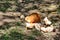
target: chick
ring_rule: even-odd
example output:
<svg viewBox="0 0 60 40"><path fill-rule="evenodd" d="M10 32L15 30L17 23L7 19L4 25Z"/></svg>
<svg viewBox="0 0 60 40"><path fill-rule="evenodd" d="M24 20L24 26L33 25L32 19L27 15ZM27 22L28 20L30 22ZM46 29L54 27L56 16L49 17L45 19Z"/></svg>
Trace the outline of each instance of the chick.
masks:
<svg viewBox="0 0 60 40"><path fill-rule="evenodd" d="M41 21L41 15L37 13L33 13L31 14L25 18L26 21L30 23L37 23Z"/></svg>
<svg viewBox="0 0 60 40"><path fill-rule="evenodd" d="M44 21L46 25L51 25L52 22L49 20L48 19L46 16L43 21Z"/></svg>
<svg viewBox="0 0 60 40"><path fill-rule="evenodd" d="M44 28L46 27L41 27L41 30L44 32L52 32L54 29L52 25L51 26Z"/></svg>
<svg viewBox="0 0 60 40"><path fill-rule="evenodd" d="M36 25L34 24L37 23L41 22L41 18L40 14L37 13L33 13L29 15L30 16L25 17L26 22L27 20L26 27L28 28L32 28Z"/></svg>

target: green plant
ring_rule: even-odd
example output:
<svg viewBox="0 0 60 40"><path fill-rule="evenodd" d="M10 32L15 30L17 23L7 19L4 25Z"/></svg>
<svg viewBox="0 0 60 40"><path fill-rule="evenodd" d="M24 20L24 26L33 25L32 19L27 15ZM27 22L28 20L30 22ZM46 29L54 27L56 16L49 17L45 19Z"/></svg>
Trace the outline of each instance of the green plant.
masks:
<svg viewBox="0 0 60 40"><path fill-rule="evenodd" d="M8 2L0 4L0 11L1 11L5 12L10 6L11 4Z"/></svg>
<svg viewBox="0 0 60 40"><path fill-rule="evenodd" d="M34 37L25 35L21 33L19 33L15 31L14 32L10 32L10 34L5 34L0 37L0 40L23 40L27 39L28 40L35 40L35 38Z"/></svg>
<svg viewBox="0 0 60 40"><path fill-rule="evenodd" d="M19 26L21 25L21 22L16 22L16 25Z"/></svg>
<svg viewBox="0 0 60 40"><path fill-rule="evenodd" d="M43 34L41 32L35 29L32 30L32 35L35 36L41 36Z"/></svg>
<svg viewBox="0 0 60 40"><path fill-rule="evenodd" d="M8 29L12 26L10 24L6 23L0 27L0 29L5 29L3 30Z"/></svg>
<svg viewBox="0 0 60 40"><path fill-rule="evenodd" d="M59 8L57 10L58 13L60 13L60 5Z"/></svg>

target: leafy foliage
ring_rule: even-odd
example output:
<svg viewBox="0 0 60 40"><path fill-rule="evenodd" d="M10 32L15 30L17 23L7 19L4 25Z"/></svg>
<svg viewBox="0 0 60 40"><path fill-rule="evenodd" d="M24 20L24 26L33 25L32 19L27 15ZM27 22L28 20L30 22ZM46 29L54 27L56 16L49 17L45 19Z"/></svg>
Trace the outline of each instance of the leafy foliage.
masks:
<svg viewBox="0 0 60 40"><path fill-rule="evenodd" d="M60 5L59 8L57 10L58 13L60 13Z"/></svg>
<svg viewBox="0 0 60 40"><path fill-rule="evenodd" d="M0 4L0 11L1 11L5 12L10 6L11 4L7 2L5 3Z"/></svg>
<svg viewBox="0 0 60 40"><path fill-rule="evenodd" d="M31 36L27 36L23 34L16 32L12 32L9 34L4 34L4 35L0 37L0 40L26 40L24 39L31 40L35 40L35 38Z"/></svg>

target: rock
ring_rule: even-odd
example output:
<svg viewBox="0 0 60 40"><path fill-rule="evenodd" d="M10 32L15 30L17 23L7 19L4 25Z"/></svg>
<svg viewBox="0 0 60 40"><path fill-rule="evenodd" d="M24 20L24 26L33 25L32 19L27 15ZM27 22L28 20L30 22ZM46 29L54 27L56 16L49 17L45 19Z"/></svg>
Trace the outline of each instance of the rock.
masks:
<svg viewBox="0 0 60 40"><path fill-rule="evenodd" d="M23 8L22 7L21 12L25 12L27 10Z"/></svg>
<svg viewBox="0 0 60 40"><path fill-rule="evenodd" d="M50 4L44 4L46 5L42 4L39 6L39 10L42 12L54 11L58 9L57 8L60 6L58 5L52 4L48 5Z"/></svg>
<svg viewBox="0 0 60 40"><path fill-rule="evenodd" d="M15 16L19 16L23 13L17 12L13 12L12 15Z"/></svg>
<svg viewBox="0 0 60 40"><path fill-rule="evenodd" d="M47 15L47 13L41 13L41 18L44 19Z"/></svg>
<svg viewBox="0 0 60 40"><path fill-rule="evenodd" d="M23 2L23 0L18 0L18 2Z"/></svg>
<svg viewBox="0 0 60 40"><path fill-rule="evenodd" d="M0 26L4 25L4 22L2 21L0 21Z"/></svg>
<svg viewBox="0 0 60 40"><path fill-rule="evenodd" d="M4 18L1 14L0 16L0 20L2 20Z"/></svg>
<svg viewBox="0 0 60 40"><path fill-rule="evenodd" d="M23 15L21 15L20 18L23 19L26 17Z"/></svg>
<svg viewBox="0 0 60 40"><path fill-rule="evenodd" d="M51 4L48 8L49 11L53 11L57 10L58 6L58 5Z"/></svg>
<svg viewBox="0 0 60 40"><path fill-rule="evenodd" d="M33 13L37 13L40 14L39 10L35 10L37 9L28 11L29 14Z"/></svg>
<svg viewBox="0 0 60 40"><path fill-rule="evenodd" d="M6 34L6 31L4 30L0 30L0 37L5 34Z"/></svg>
<svg viewBox="0 0 60 40"><path fill-rule="evenodd" d="M9 12L16 11L17 6L13 5L12 4L11 8L9 8L5 11Z"/></svg>
<svg viewBox="0 0 60 40"><path fill-rule="evenodd" d="M29 8L33 7L33 4L31 3L27 4L26 3L24 8Z"/></svg>
<svg viewBox="0 0 60 40"><path fill-rule="evenodd" d="M48 18L52 17L54 14L54 17L58 16L58 14L50 13L48 16Z"/></svg>
<svg viewBox="0 0 60 40"><path fill-rule="evenodd" d="M60 22L59 21L53 24L54 26L54 28L59 29L60 29L59 26L60 28Z"/></svg>
<svg viewBox="0 0 60 40"><path fill-rule="evenodd" d="M8 12L4 14L2 15L4 16L12 16L12 12Z"/></svg>
<svg viewBox="0 0 60 40"><path fill-rule="evenodd" d="M42 0L46 3L54 3L56 1L54 0Z"/></svg>
<svg viewBox="0 0 60 40"><path fill-rule="evenodd" d="M57 14L57 12L51 12L51 14Z"/></svg>
<svg viewBox="0 0 60 40"><path fill-rule="evenodd" d="M47 12L48 11L47 7L44 7L39 11L44 12L42 11Z"/></svg>
<svg viewBox="0 0 60 40"><path fill-rule="evenodd" d="M8 22L8 23L12 22L16 22L16 20L12 19L3 19L3 22Z"/></svg>
<svg viewBox="0 0 60 40"><path fill-rule="evenodd" d="M0 15L4 15L4 13L2 12L0 12Z"/></svg>
<svg viewBox="0 0 60 40"><path fill-rule="evenodd" d="M48 9L47 9L49 5L50 4L40 4L38 9L42 12L48 11Z"/></svg>
<svg viewBox="0 0 60 40"><path fill-rule="evenodd" d="M7 16L20 16L22 14L19 12L5 12L7 13L0 12L0 15Z"/></svg>
<svg viewBox="0 0 60 40"><path fill-rule="evenodd" d="M60 21L60 15L59 17L60 14L49 14L48 17L50 20L55 22Z"/></svg>

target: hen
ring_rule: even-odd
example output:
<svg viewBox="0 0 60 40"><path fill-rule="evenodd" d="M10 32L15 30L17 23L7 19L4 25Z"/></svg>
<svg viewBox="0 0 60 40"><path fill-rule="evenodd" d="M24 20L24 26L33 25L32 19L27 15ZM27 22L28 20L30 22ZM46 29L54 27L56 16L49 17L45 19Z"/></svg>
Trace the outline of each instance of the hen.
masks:
<svg viewBox="0 0 60 40"><path fill-rule="evenodd" d="M33 13L31 14L27 16L26 16L25 20L27 21L26 26L28 28L33 28L35 25L35 23L40 23L41 21L41 15L37 13Z"/></svg>

